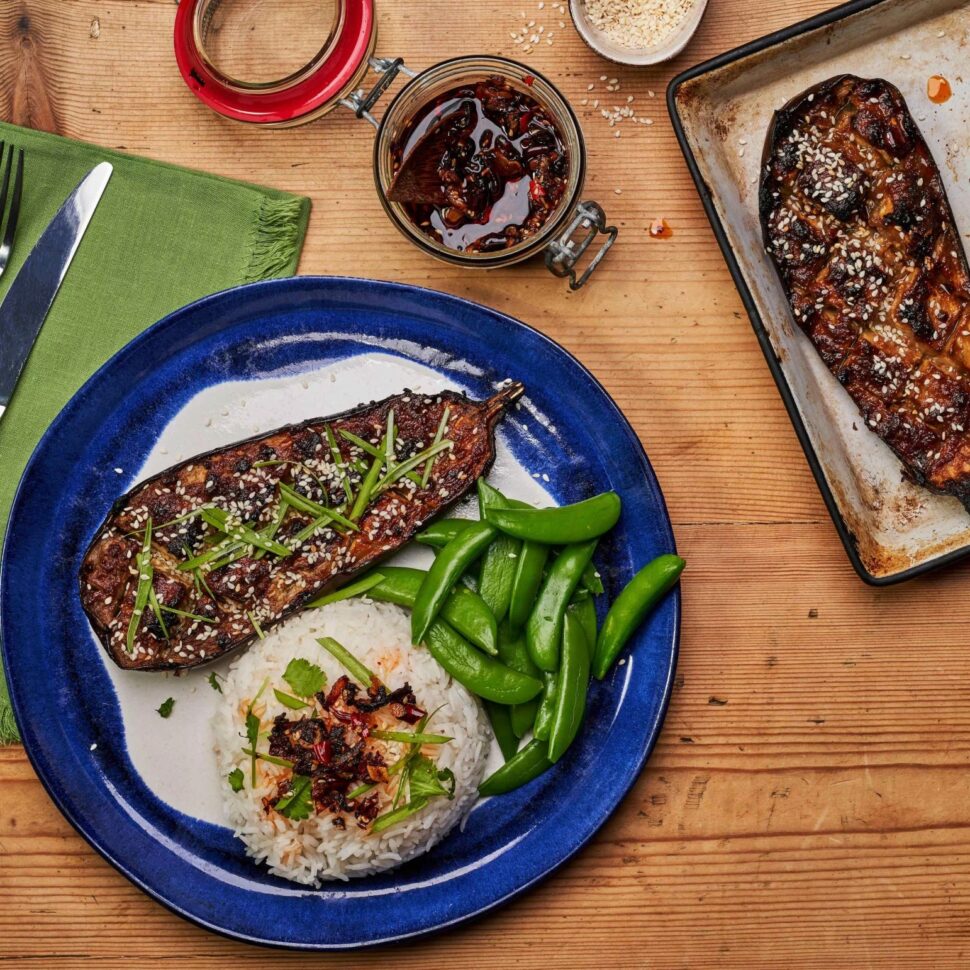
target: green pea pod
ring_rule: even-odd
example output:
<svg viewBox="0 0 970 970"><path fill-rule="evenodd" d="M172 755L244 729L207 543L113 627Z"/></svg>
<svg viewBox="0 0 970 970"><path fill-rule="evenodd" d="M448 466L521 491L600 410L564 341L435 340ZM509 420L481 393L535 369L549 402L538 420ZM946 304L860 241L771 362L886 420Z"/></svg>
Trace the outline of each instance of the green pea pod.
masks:
<svg viewBox="0 0 970 970"><path fill-rule="evenodd" d="M584 716L589 679L590 651L582 625L576 614L567 612L564 619L561 667L558 676L557 692L549 735L548 758L555 764L574 740Z"/></svg>
<svg viewBox="0 0 970 970"><path fill-rule="evenodd" d="M485 705L490 721L494 735L498 743L504 759L508 761L516 752L518 748L518 736L513 733L511 725L510 707L486 701Z"/></svg>
<svg viewBox="0 0 970 970"><path fill-rule="evenodd" d="M582 598L575 598L567 609L567 616L572 613L582 626L589 655L589 661L592 662L592 657L596 644L598 623L595 602L590 594Z"/></svg>
<svg viewBox="0 0 970 970"><path fill-rule="evenodd" d="M547 754L547 745L541 740L535 739L530 742L478 786L481 796L491 796L503 794L516 789L539 776L551 767Z"/></svg>
<svg viewBox="0 0 970 970"><path fill-rule="evenodd" d="M512 583L508 613L509 624L513 630L519 630L524 627L529 617L539 589L550 550L548 546L526 540L522 543Z"/></svg>
<svg viewBox="0 0 970 970"><path fill-rule="evenodd" d="M540 669L550 671L558 670L562 633L563 617L584 570L590 561L596 545L596 539L581 544L566 546L555 560L549 570L526 625L526 640L530 655Z"/></svg>
<svg viewBox="0 0 970 970"><path fill-rule="evenodd" d="M537 697L525 703L515 705L510 708L510 724L513 734L520 739L533 728L540 703Z"/></svg>
<svg viewBox="0 0 970 970"><path fill-rule="evenodd" d="M478 585L478 592L500 622L508 611L517 561L521 548L521 541L507 535L498 535L483 555ZM509 504L501 492L491 486L483 479L479 477L478 484L480 514L483 519L489 502L503 507Z"/></svg>
<svg viewBox="0 0 970 970"><path fill-rule="evenodd" d="M493 615L481 598L471 590L460 584L455 586L441 611L441 616L463 636L491 655L497 655L497 625ZM366 590L366 595L379 601L390 602L409 608L413 607L426 574L421 570L409 567L390 567L382 565L378 570L384 577L381 582Z"/></svg>
<svg viewBox="0 0 970 970"><path fill-rule="evenodd" d="M487 522L505 533L521 539L527 539L550 545L567 545L584 542L597 537L610 530L617 523L621 509L620 497L614 492L606 492L579 503L565 506L543 509L500 508L493 505L488 506L485 517Z"/></svg>
<svg viewBox="0 0 970 970"><path fill-rule="evenodd" d="M524 634L520 632L517 636L512 634L507 623L503 623L500 627L498 641L498 655L502 662L511 668L535 677L539 676L540 672L532 660L526 645Z"/></svg>
<svg viewBox="0 0 970 970"><path fill-rule="evenodd" d="M533 731L534 736L540 740L547 741L550 733L554 714L558 689L558 674L545 672L541 675L543 679L543 692L534 722Z"/></svg>
<svg viewBox="0 0 970 970"><path fill-rule="evenodd" d="M603 679L631 636L654 606L677 581L685 566L685 561L676 555L666 554L658 557L639 570L621 592L608 611L597 640L592 666L594 676L598 679Z"/></svg>
<svg viewBox="0 0 970 970"><path fill-rule="evenodd" d="M440 551L424 578L412 610L412 638L415 643L422 642L432 622L436 619L453 588L469 565L480 556L495 537L495 529L485 523L475 522L459 534Z"/></svg>
<svg viewBox="0 0 970 970"><path fill-rule="evenodd" d="M581 582L583 587L589 591L594 595L602 595L604 591L604 586L602 582L601 577L592 560L584 571Z"/></svg>
<svg viewBox="0 0 970 970"><path fill-rule="evenodd" d="M470 525L474 524L474 520L466 519L444 519L433 523L416 535L415 540L419 543L441 549Z"/></svg>
<svg viewBox="0 0 970 970"><path fill-rule="evenodd" d="M429 627L424 643L431 654L453 678L479 697L501 704L510 705L524 703L537 695L543 687L541 681L512 669L475 649L445 622L437 620Z"/></svg>

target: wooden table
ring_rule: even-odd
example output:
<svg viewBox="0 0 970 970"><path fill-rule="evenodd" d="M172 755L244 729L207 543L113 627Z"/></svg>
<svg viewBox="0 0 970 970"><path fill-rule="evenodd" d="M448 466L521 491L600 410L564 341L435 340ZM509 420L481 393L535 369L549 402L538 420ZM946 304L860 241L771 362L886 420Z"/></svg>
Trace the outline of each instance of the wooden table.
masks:
<svg viewBox="0 0 970 970"><path fill-rule="evenodd" d="M380 4L380 53L402 54L414 66L470 51L516 54L509 32L533 18L555 34L528 58L557 82L581 112L590 148L588 196L601 200L621 228L620 240L587 289L573 295L538 263L477 276L436 263L405 243L383 215L370 178L371 131L345 113L290 132L258 132L218 119L184 89L170 53L174 0L6 0L0 6L0 117L129 151L310 194L315 204L300 271L390 278L432 286L494 306L546 331L589 365L635 425L664 487L681 552L687 557L681 663L666 725L647 770L591 846L525 898L471 925L422 941L349 957L287 956L287 966L591 966L779 967L784 966L959 966L970 960L970 835L966 772L970 755L970 670L961 598L970 563L892 590L867 589L854 576L821 501L687 173L662 101L668 78L688 65L830 6L826 0L715 0L688 51L669 66L627 70L597 60L558 13L524 0L463 2L460 29L441 26L448 0ZM91 851L53 807L19 747L0 750L0 953L12 966L139 966L154 958L173 966L268 966L275 955L198 930L149 900ZM655 121L619 138L584 98L604 97L600 74L620 79L621 93ZM673 238L653 241L645 229L659 215L673 225Z"/></svg>

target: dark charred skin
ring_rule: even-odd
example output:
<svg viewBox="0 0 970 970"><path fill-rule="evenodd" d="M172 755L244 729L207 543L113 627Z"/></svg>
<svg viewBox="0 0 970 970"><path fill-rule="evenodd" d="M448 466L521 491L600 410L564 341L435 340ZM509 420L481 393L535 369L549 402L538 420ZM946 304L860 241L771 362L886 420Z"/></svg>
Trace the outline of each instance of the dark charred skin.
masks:
<svg viewBox="0 0 970 970"><path fill-rule="evenodd" d="M759 200L764 243L775 264L796 321L859 408L866 425L894 450L912 479L936 492L953 495L970 509L970 271L937 166L899 91L886 81L843 75L814 86L777 111L766 141Z"/></svg>
<svg viewBox="0 0 970 970"><path fill-rule="evenodd" d="M488 469L494 457L494 428L507 406L523 393L522 384L513 384L485 402L476 402L449 391L430 397L409 392L329 418L316 419L283 428L183 462L143 482L117 501L86 553L79 573L81 602L108 654L121 668L143 670L183 669L209 662L251 641L257 634L251 614L264 632L323 593L337 588L399 549L426 523L461 498ZM447 434L454 447L439 454L427 487L397 483L373 500L359 521L360 532L325 530L284 558L272 554L248 556L204 574L204 585L197 585L192 573L180 570L179 564L200 553L209 528L196 517L171 525L173 520L207 503L227 507L258 531L276 515L278 484L283 481L317 503L337 508L344 500L340 475L333 466L325 427L334 429L343 461L372 459L338 435L341 428L368 441L382 438L390 408L395 413L398 461L431 444L446 406L450 411ZM153 586L160 604L216 621L210 624L166 612L167 639L150 608L141 616L131 654L125 649L138 583L135 562L149 517L153 525L151 560L154 568ZM291 511L276 537L284 542L313 520L311 516ZM287 463L257 467L267 461Z"/></svg>

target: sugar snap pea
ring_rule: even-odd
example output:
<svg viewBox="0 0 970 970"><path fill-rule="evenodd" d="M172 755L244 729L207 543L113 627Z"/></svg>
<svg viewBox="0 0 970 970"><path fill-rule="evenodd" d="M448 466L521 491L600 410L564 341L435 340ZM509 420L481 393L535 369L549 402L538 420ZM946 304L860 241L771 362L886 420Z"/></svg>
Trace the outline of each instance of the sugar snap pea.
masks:
<svg viewBox="0 0 970 970"><path fill-rule="evenodd" d="M530 656L540 669L553 672L558 668L564 612L596 547L596 539L579 544L567 546L556 558L549 570L526 625L526 638Z"/></svg>
<svg viewBox="0 0 970 970"><path fill-rule="evenodd" d="M543 688L533 727L533 735L540 740L547 741L550 733L554 714L558 689L558 677L557 673L542 672Z"/></svg>
<svg viewBox="0 0 970 970"><path fill-rule="evenodd" d="M520 739L533 729L540 704L540 698L535 698L522 704L513 705L510 709L510 724L513 734Z"/></svg>
<svg viewBox="0 0 970 970"><path fill-rule="evenodd" d="M600 680L604 677L631 636L653 607L676 582L684 568L686 562L676 555L666 554L658 557L639 570L621 592L608 611L597 640L592 666L594 676Z"/></svg>
<svg viewBox="0 0 970 970"><path fill-rule="evenodd" d="M441 550L425 575L412 610L412 638L415 643L422 642L428 629L446 602L451 591L469 565L479 557L495 537L495 529L483 522L474 522Z"/></svg>
<svg viewBox="0 0 970 970"><path fill-rule="evenodd" d="M493 612L497 620L501 621L508 611L516 568L516 564L521 548L522 541L500 533L487 548L482 558L478 587L479 594ZM508 504L503 494L480 478L478 482L480 513L483 519L489 503L504 506Z"/></svg>
<svg viewBox="0 0 970 970"><path fill-rule="evenodd" d="M509 623L513 630L518 630L524 627L534 604L539 589L550 550L548 546L524 539L516 564L516 568L511 587L508 615Z"/></svg>
<svg viewBox="0 0 970 970"><path fill-rule="evenodd" d="M442 548L469 526L475 523L472 519L442 519L432 523L415 536L415 540L421 544L438 548Z"/></svg>
<svg viewBox="0 0 970 970"><path fill-rule="evenodd" d="M619 495L611 491L571 505L542 509L500 508L494 505L488 505L485 520L505 533L521 539L527 539L551 545L567 545L583 542L597 537L608 531L616 524L622 508Z"/></svg>
<svg viewBox="0 0 970 970"><path fill-rule="evenodd" d="M487 796L504 794L522 786L540 775L551 767L547 754L547 744L540 740L534 739L479 785L480 795Z"/></svg>
<svg viewBox="0 0 970 970"><path fill-rule="evenodd" d="M596 645L598 623L595 602L590 594L580 598L575 598L567 609L567 615L572 614L577 618L583 629L590 662Z"/></svg>
<svg viewBox="0 0 970 970"><path fill-rule="evenodd" d="M562 660L558 676L557 691L548 739L548 758L555 764L575 738L583 719L589 678L590 652L582 625L577 615L567 611L563 626Z"/></svg>
<svg viewBox="0 0 970 970"><path fill-rule="evenodd" d="M511 725L510 713L511 709L507 706L487 701L485 705L494 735L504 758L507 762L515 754L518 748L518 736L513 733Z"/></svg>
<svg viewBox="0 0 970 970"><path fill-rule="evenodd" d="M497 654L497 624L486 604L473 591L459 583L452 591L441 612L441 617L474 644L492 655ZM424 571L409 567L390 567L382 565L378 569L383 578L381 582L367 588L366 594L374 599L412 608L425 576Z"/></svg>
<svg viewBox="0 0 970 970"><path fill-rule="evenodd" d="M455 630L442 620L436 620L429 626L424 642L430 653L453 678L479 697L501 704L510 705L523 703L535 697L542 688L542 683L537 679L511 669L495 659L478 651L464 640Z"/></svg>

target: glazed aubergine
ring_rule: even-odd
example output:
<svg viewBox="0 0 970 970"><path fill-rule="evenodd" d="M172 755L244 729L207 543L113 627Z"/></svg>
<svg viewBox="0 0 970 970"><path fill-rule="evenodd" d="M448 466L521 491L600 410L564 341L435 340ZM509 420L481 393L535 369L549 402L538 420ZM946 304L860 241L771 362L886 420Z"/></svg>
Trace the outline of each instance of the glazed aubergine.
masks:
<svg viewBox="0 0 970 970"><path fill-rule="evenodd" d="M117 502L84 556L79 575L82 604L108 654L121 668L143 670L181 669L207 663L242 645L402 547L422 525L462 497L494 460L494 428L507 406L523 393L523 385L515 382L481 403L449 391L432 396L408 392L329 418L311 419L185 461L143 482Z"/></svg>
<svg viewBox="0 0 970 970"><path fill-rule="evenodd" d="M760 194L760 210L765 246L776 265L795 319L861 411L865 424L892 448L913 480L937 492L954 495L970 509L970 271L936 164L899 91L889 82L844 75L825 81L792 100L777 113L767 138Z"/></svg>

